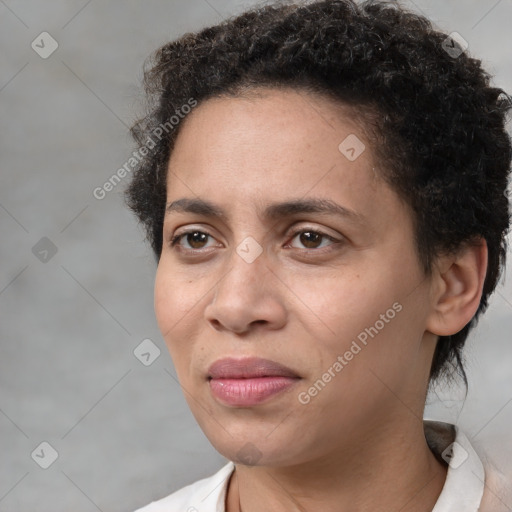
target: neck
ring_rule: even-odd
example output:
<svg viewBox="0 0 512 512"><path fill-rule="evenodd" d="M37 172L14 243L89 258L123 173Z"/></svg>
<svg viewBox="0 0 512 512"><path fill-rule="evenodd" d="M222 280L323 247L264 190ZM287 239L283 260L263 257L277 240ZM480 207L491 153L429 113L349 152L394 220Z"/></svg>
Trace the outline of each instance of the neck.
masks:
<svg viewBox="0 0 512 512"><path fill-rule="evenodd" d="M325 512L363 511L382 512L393 510L404 512L428 512L432 510L442 489L446 476L446 468L438 462L428 447L424 436L423 423L413 415L405 425L402 417L400 423L367 431L356 439L351 439L349 446L340 446L322 458L287 467L252 467L237 465L229 484L226 503L228 512L259 512L267 510L278 512L308 512L321 509Z"/></svg>

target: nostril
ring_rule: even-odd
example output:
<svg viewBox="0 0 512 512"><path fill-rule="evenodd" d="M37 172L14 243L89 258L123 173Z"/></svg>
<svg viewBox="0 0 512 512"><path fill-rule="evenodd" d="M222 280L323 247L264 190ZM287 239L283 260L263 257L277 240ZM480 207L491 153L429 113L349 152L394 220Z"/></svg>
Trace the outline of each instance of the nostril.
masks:
<svg viewBox="0 0 512 512"><path fill-rule="evenodd" d="M214 320L211 320L211 322L215 327L219 327L220 326L220 322L216 319L212 319Z"/></svg>

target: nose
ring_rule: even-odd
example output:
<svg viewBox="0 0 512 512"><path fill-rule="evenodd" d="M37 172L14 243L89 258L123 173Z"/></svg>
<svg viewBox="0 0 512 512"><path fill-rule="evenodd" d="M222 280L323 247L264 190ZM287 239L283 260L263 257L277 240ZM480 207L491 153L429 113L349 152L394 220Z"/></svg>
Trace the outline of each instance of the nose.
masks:
<svg viewBox="0 0 512 512"><path fill-rule="evenodd" d="M229 263L229 269L216 285L213 299L205 309L205 318L216 331L228 331L238 334L244 334L262 326L272 330L276 330L282 328L286 321L286 311L284 303L283 285L267 264L263 254L250 263L245 260L234 250Z"/></svg>

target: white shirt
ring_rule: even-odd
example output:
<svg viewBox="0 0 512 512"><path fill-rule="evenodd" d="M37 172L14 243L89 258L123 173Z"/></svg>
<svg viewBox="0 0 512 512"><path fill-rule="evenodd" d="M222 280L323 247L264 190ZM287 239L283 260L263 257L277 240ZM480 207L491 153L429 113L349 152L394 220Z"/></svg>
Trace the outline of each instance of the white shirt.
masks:
<svg viewBox="0 0 512 512"><path fill-rule="evenodd" d="M432 511L433 512L482 512L487 511L498 512L496 500L500 495L490 490L493 508L481 508L484 492L486 476L482 462L465 435L454 425L424 420L425 435L430 448L436 456L448 462L447 477L441 493ZM233 462L229 462L212 476L198 481L181 489L166 497L139 509L134 512L225 512L225 502L229 478L236 467ZM499 503L499 510L511 511L500 498Z"/></svg>

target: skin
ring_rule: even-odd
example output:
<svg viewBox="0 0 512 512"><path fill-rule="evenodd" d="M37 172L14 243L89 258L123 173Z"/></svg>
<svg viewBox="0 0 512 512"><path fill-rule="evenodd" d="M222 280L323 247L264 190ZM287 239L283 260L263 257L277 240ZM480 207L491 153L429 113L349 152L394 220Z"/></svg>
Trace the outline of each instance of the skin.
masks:
<svg viewBox="0 0 512 512"><path fill-rule="evenodd" d="M163 228L164 244L155 280L155 313L190 409L214 448L237 465L229 483L226 503L228 512L287 511L431 511L443 487L447 469L434 458L425 441L422 418L431 362L438 335L454 334L468 322L478 307L487 261L485 241L460 251L457 255L440 257L430 277L423 274L413 240L413 224L410 210L378 175L378 164L365 131L351 109L323 97L289 89L261 89L251 96L211 99L199 105L183 122L169 162L167 204L183 198L209 200L225 210L226 218L175 210L166 214ZM255 356L274 360L294 370L301 377L292 387L256 407L223 406L210 392L206 371L212 362L227 357ZM364 329L374 325L395 302L403 307L322 390L305 405L298 400L337 360ZM263 214L267 204L307 198L328 199L355 213L356 217L304 212L267 221ZM355 161L349 161L337 147L349 134L355 134L367 147ZM264 251L250 264L235 250L248 236L254 238ZM209 237L182 236L173 247L170 240L188 230L205 232ZM243 452L253 451L254 465L244 464ZM334 239L306 234L314 230Z"/></svg>

